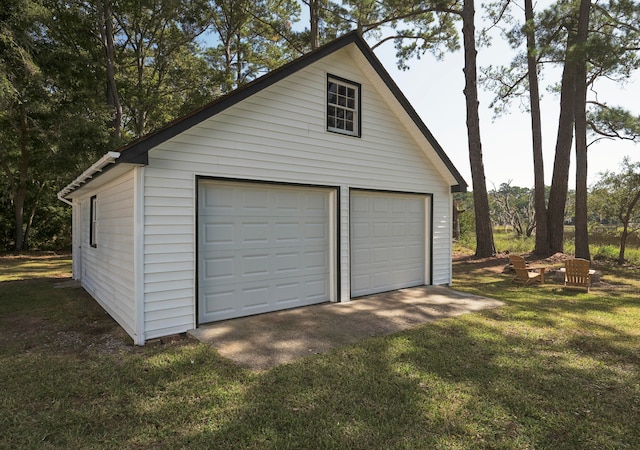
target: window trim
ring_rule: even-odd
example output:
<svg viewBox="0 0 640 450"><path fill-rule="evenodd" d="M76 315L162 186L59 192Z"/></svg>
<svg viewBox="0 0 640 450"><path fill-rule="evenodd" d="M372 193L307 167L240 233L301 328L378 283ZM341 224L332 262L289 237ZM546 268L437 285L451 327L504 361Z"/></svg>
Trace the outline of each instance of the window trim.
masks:
<svg viewBox="0 0 640 450"><path fill-rule="evenodd" d="M97 199L96 194L90 198L90 206L89 229L89 243L91 247L96 248L97 246Z"/></svg>
<svg viewBox="0 0 640 450"><path fill-rule="evenodd" d="M325 113L326 131L352 137L361 137L361 126L362 110L361 105L362 89L361 84L341 77L330 74L327 74L325 102ZM353 109L355 115L354 122L355 130L352 132L345 129L329 126L329 107L332 106L340 108L341 106L329 103L329 89L332 82L355 89L356 100L355 109Z"/></svg>

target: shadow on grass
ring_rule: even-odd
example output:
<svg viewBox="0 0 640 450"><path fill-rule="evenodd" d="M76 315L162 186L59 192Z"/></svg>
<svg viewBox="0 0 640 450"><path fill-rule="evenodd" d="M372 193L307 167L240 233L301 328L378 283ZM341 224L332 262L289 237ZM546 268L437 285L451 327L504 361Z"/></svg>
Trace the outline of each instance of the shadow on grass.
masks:
<svg viewBox="0 0 640 450"><path fill-rule="evenodd" d="M640 419L640 368L637 327L633 325L640 317L640 306L634 296L620 294L613 297L565 292L558 286L515 288L498 279L486 283L487 290L480 292L492 297L491 289L501 289L508 307L424 325L386 338L378 338L263 373L243 396L243 407L218 428L189 434L189 442L203 445L208 442L235 448L305 448L314 447L328 448L640 448L640 431L636 425ZM615 317L625 309L628 320Z"/></svg>
<svg viewBox="0 0 640 450"><path fill-rule="evenodd" d="M504 325L466 317L441 321L383 339L376 339L264 373L244 396L243 407L220 428L190 435L189 442L204 444L208 442L239 448L307 448L315 446L323 448L633 448L640 444L640 435L635 425L638 418L637 369L629 370L634 363L621 354L603 364L601 348L568 345L562 333L519 333Z"/></svg>
<svg viewBox="0 0 640 450"><path fill-rule="evenodd" d="M508 302L503 308L437 321L383 338L375 338L257 374L244 371L207 346L186 340L165 345L133 347L117 326L81 288L51 290L51 281L16 284L0 284L0 381L3 387L0 447L47 448L375 448L569 448L573 449L640 448L640 376L637 321L640 317L640 304L628 291L608 298L596 293L572 295L554 286L520 288L490 275L479 293ZM22 304L11 310L17 298Z"/></svg>

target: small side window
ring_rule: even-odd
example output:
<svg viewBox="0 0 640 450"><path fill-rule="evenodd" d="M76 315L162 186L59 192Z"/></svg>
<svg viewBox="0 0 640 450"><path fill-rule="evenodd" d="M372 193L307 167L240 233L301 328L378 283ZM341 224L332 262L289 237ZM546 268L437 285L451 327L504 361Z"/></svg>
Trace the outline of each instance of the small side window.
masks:
<svg viewBox="0 0 640 450"><path fill-rule="evenodd" d="M97 199L95 195L90 198L90 234L89 238L91 247L97 247L97 204Z"/></svg>

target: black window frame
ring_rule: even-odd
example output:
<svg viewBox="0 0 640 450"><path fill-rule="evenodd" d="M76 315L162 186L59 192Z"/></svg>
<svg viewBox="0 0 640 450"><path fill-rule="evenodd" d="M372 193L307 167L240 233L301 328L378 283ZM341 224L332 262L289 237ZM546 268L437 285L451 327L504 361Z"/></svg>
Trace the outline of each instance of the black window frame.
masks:
<svg viewBox="0 0 640 450"><path fill-rule="evenodd" d="M327 74L326 91L326 109L325 113L326 127L326 131L347 136L357 137L361 137L361 126L362 112L361 103L362 93L361 84L332 74ZM343 105L339 104L337 97L342 96L348 102L349 96L335 93L332 89L332 85L341 86L346 90L353 89L355 96L353 108L350 108L348 104ZM348 122L352 122L355 129L350 131L346 125ZM343 127L337 126L335 121L344 120ZM347 116L349 112L353 112L355 116L350 121ZM338 118L341 111L343 116ZM334 96L336 101L331 101ZM334 122L332 126L332 119Z"/></svg>

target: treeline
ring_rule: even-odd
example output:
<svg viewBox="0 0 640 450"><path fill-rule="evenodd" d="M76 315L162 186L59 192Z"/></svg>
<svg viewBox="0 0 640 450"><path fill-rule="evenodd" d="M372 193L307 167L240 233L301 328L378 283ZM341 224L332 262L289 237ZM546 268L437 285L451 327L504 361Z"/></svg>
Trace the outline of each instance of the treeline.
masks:
<svg viewBox="0 0 640 450"><path fill-rule="evenodd" d="M588 217L589 229L604 228L611 230L613 235L617 236L619 244L618 264L623 264L625 260L625 252L630 236L637 236L640 231L640 162L633 163L626 157L620 165L619 172L608 171L600 173L595 183L590 186L587 199L589 212ZM535 209L535 190L531 188L512 186L510 182L488 191L490 214L493 227L503 227L519 237L530 237L535 234L537 227ZM455 207L458 211L459 223L457 227L458 237L463 234L473 233L475 226L472 193L455 194ZM576 192L569 189L563 222L567 225L575 225L575 204ZM549 197L550 187L545 185L545 199Z"/></svg>
<svg viewBox="0 0 640 450"><path fill-rule="evenodd" d="M496 93L495 110L506 111L511 101L523 97L531 110L535 182L536 251L543 253L561 250L565 207L567 203L570 153L574 142L577 164L575 195L576 249L581 253L588 245L587 224L586 148L591 140L605 138L638 140L640 125L638 117L594 95L599 79L626 81L639 66L640 8L635 0L607 0L593 4L588 0L559 0L536 12L531 1L500 0L485 7L493 27L519 54L505 67L477 68L478 47L474 0L431 0L427 1L365 0L252 0L3 0L0 15L0 249L55 248L69 246L69 208L56 200L56 193L78 173L106 153L235 88L351 30L358 30L374 49L380 45L395 45L398 67L410 68L412 59L432 51L436 56L462 48L465 80L466 117L477 242L476 255L489 256L494 250L488 191L485 180L478 107L478 82ZM549 68L561 68L561 78L556 80L560 110L552 183L545 196L538 79Z"/></svg>

